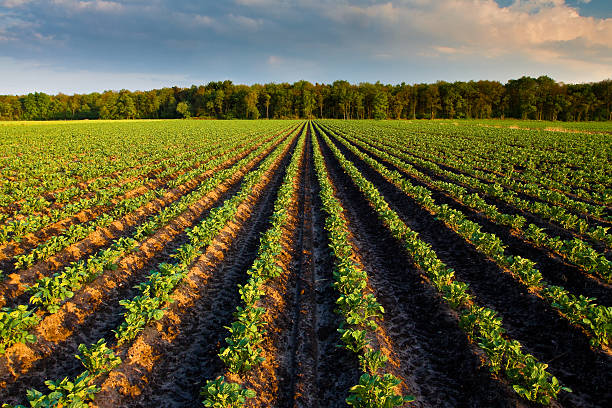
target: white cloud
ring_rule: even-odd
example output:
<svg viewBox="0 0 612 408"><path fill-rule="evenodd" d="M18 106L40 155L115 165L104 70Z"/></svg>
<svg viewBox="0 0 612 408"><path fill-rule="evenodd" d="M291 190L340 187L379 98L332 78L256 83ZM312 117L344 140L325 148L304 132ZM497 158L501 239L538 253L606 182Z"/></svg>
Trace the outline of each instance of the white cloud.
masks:
<svg viewBox="0 0 612 408"><path fill-rule="evenodd" d="M215 22L215 20L209 16L203 15L197 15L197 14L193 16L194 21L199 25L208 26L212 26Z"/></svg>
<svg viewBox="0 0 612 408"><path fill-rule="evenodd" d="M31 0L3 0L0 4L5 7L10 8L18 7L30 2Z"/></svg>
<svg viewBox="0 0 612 408"><path fill-rule="evenodd" d="M455 55L463 54L483 58L518 55L525 56L536 61L547 61L552 64L571 61L575 67L583 63L584 68L612 63L612 19L602 19L580 16L577 10L567 5L564 0L517 0L508 7L500 7L494 0L443 0L427 2L416 0L408 0L365 5L361 6L340 3L325 12L328 17L341 24L352 24L377 28L388 40L375 43L381 53L393 53L399 57L407 57L415 52L432 55L432 50L441 55ZM599 53L591 53L590 60L585 61L585 49L599 48Z"/></svg>
<svg viewBox="0 0 612 408"><path fill-rule="evenodd" d="M89 78L87 71L77 71L95 64L137 73L126 75L136 83L148 83L138 67L159 66L167 61L182 60L180 67L197 76L204 72L214 80L219 77L258 82L265 79L289 81L307 77L315 81L343 78L359 81L425 81L486 78L504 80L522 75L546 74L566 82L579 82L603 79L612 76L612 18L583 17L563 0L515 0L509 7L501 7L493 0L236 0L223 2L144 0L0 0L6 8L0 11L0 45L5 57L55 60L60 67L65 62L67 71L73 67L80 76ZM100 74L111 83L131 88L129 83L109 74ZM47 69L43 74L63 82L63 71ZM175 71L179 69L166 64L164 69ZM93 79L94 84L105 86L103 82ZM102 52L89 52L97 46ZM29 78L20 84L30 86Z"/></svg>
<svg viewBox="0 0 612 408"><path fill-rule="evenodd" d="M113 12L117 12L123 10L124 8L123 4L114 1L100 0L90 0L86 1L70 0L53 0L53 4L64 7L70 11L90 11Z"/></svg>
<svg viewBox="0 0 612 408"><path fill-rule="evenodd" d="M282 64L283 60L281 57L273 55L272 55L268 57L267 62L270 65L277 65Z"/></svg>
<svg viewBox="0 0 612 408"><path fill-rule="evenodd" d="M248 17L240 15L228 14L228 20L232 26L229 28L238 28L245 29L250 31L254 31L260 28L263 24L263 20L259 19L255 19Z"/></svg>

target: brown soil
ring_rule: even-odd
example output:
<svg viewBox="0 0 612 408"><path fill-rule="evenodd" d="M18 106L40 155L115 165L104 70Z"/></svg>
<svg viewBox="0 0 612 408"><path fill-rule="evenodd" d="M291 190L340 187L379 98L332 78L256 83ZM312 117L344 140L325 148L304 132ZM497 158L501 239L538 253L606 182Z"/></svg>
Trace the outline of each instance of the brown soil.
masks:
<svg viewBox="0 0 612 408"><path fill-rule="evenodd" d="M0 297L0 306L6 305L10 299L14 304L27 303L27 298L15 298L24 293L26 286L32 284L43 276L47 276L73 261L77 261L94 252L111 244L115 239L129 234L148 217L174 202L184 195L195 189L204 180L219 170L229 167L264 143L277 136L277 134L243 151L222 164L175 188L169 190L161 197L152 201L131 213L116 220L107 227L95 231L84 239L68 247L46 261L40 262L25 270L10 274L6 280L0 283L0 293L4 296ZM167 177L163 184L174 179L184 172ZM90 221L87 217L82 220L82 213L76 217L82 222ZM92 217L100 215L93 211L85 211ZM138 195L135 191L131 191L126 198ZM147 188L142 187L136 190L142 190ZM215 159L212 157L205 162Z"/></svg>
<svg viewBox="0 0 612 408"><path fill-rule="evenodd" d="M101 385L102 389L96 400L99 407L130 406L199 406L199 389L207 378L213 378L221 372L222 364L216 354L226 332L223 326L231 322L231 314L238 301L236 285L246 280L244 271L250 266L256 255L260 232L266 230L272 210L275 192L282 181L282 170L288 163L289 147L272 168L262 178L250 197L240 205L235 220L225 227L194 265L172 296L176 299L164 317L153 326L146 328L131 345L119 349L120 355L125 356L121 365L111 372Z"/></svg>
<svg viewBox="0 0 612 408"><path fill-rule="evenodd" d="M270 152L271 148L250 163L240 172L236 172L233 177L193 205L183 214L142 243L139 249L121 260L116 271L108 271L78 293L55 314L45 318L34 331L39 341L28 346L18 345L11 347L4 355L0 356L0 385L14 382L17 378L32 370L31 384L42 383L41 373L34 368L42 369L45 376L49 375L49 364L53 364L54 369L76 361L72 356L76 353L76 347L81 343L89 344L106 335L120 323L122 310L118 303L120 299L133 297L133 285L143 278L148 270L167 258L170 252L188 239L184 229L198 222L205 216L213 205L235 192L242 177ZM11 395L23 395L30 383L24 379L15 385L24 391L20 394L9 389L0 390L0 400L6 390ZM65 371L59 371L57 377L66 375Z"/></svg>
<svg viewBox="0 0 612 408"><path fill-rule="evenodd" d="M506 254L519 255L536 262L536 266L546 280L552 284L562 286L577 295L581 294L590 297L598 298L598 304L606 306L612 306L612 286L604 283L598 279L581 271L577 266L565 262L560 256L553 253L546 248L538 247L519 238L517 231L489 220L485 215L470 208L457 201L448 194L425 182L410 175L406 172L385 160L379 156L371 154L353 143L358 150L369 154L392 170L400 172L413 184L428 188L432 192L432 196L438 204L446 204L450 207L460 211L470 220L480 224L482 231L495 234L507 245Z"/></svg>
<svg viewBox="0 0 612 408"><path fill-rule="evenodd" d="M549 364L549 371L559 379L562 384L571 388L574 393L561 393L559 401L563 406L612 406L612 391L608 385L612 382L612 359L603 352L595 351L590 348L587 337L579 330L560 317L546 302L530 294L525 287L506 274L438 220L422 209L411 199L339 145L348 160L352 160L365 177L375 184L390 206L410 228L418 232L422 240L430 244L442 261L455 270L457 278L469 284L477 303L494 309L499 312L510 337L519 341L529 353L533 354L538 360ZM345 175L343 185L352 184ZM332 157L331 152L326 152L328 158ZM453 335L453 342L458 339ZM585 376L586 371L591 375Z"/></svg>
<svg viewBox="0 0 612 408"><path fill-rule="evenodd" d="M266 295L259 304L267 309L264 341L261 345L266 361L246 373L235 375L226 369L224 375L229 379L255 391L256 397L248 400L247 407L328 407L345 406L344 400L348 394L348 389L358 381L359 373L355 355L335 346L339 343L338 332L339 318L333 311L336 296L331 286L332 258L326 247L328 241L322 224L323 218L314 196L316 182L314 178L310 139L308 134L307 144L296 186L296 195L289 210L289 220L283 231L282 241L284 250L280 257L280 263L284 272L280 277L267 282L264 288ZM327 269L318 269L323 264ZM315 242L315 236L322 239ZM334 358L334 364L329 363Z"/></svg>
<svg viewBox="0 0 612 408"><path fill-rule="evenodd" d="M570 239L578 237L592 244L594 248L601 252L607 251L605 245L598 241L596 241L585 235L565 229L551 220L546 219L530 212L522 210L514 206L510 203L500 200L481 191L473 188L467 185L450 180L444 176L439 175L415 163L411 163L414 168L436 180L454 183L466 188L469 193L477 193L489 203L495 205L502 212L513 215L520 215L526 218L527 223L532 223L542 228L545 228L550 235L555 236L559 236L563 239ZM441 168L456 173L471 176L471 175L449 166L443 163L435 162ZM389 153L392 154L395 148L389 146ZM530 197L524 197L522 197L528 200L534 200ZM413 179L416 185L421 183ZM410 152L404 151L404 153L413 154ZM491 184L485 181L482 181L487 184Z"/></svg>
<svg viewBox="0 0 612 408"><path fill-rule="evenodd" d="M353 228L359 250L363 257L374 293L385 309L382 326L400 362L396 375L405 380L416 400L416 405L425 407L452 406L521 406L520 401L504 383L491 377L486 367L482 366L480 357L459 327L454 314L430 285L423 278L423 274L415 267L402 245L394 239L350 179L344 172L321 138L319 139L330 175Z"/></svg>

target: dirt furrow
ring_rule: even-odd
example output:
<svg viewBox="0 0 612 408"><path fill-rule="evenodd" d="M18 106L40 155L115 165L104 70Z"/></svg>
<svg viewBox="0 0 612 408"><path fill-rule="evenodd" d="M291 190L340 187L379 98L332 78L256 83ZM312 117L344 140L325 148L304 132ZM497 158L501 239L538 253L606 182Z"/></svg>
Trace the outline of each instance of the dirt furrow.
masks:
<svg viewBox="0 0 612 408"><path fill-rule="evenodd" d="M239 300L237 285L247 280L246 271L256 257L260 234L267 228L272 211L276 192L282 181L283 170L288 163L290 155L288 148L271 170L266 173L247 200L240 205L235 219L224 228L193 266L172 297L177 300L169 308L164 318L144 330L129 347L120 351L124 362L104 380L97 402L99 407L133 406L138 407L162 406L167 407L190 407L200 405L199 389L207 379L213 378L222 372L223 366L217 354L227 331L223 326L229 324L234 309Z"/></svg>
<svg viewBox="0 0 612 408"><path fill-rule="evenodd" d="M461 184L470 193L479 193L487 203L494 205L502 212L513 215L520 215L526 218L528 223L532 223L541 228L545 228L550 234L559 236L563 239L571 239L574 237L578 237L591 243L596 250L605 251L605 246L600 242L594 241L582 234L572 232L562 227L553 221L546 219L535 214L516 207L510 203L506 202L467 185ZM436 180L454 183L454 181L436 173L416 163L410 163L414 168ZM449 168L442 163L436 163L441 169L453 172L458 172L453 168ZM387 146L387 150L392 154L396 148ZM404 153L411 154L411 152L402 151ZM361 140L367 141L360 136ZM484 181L482 182L486 184L491 184ZM460 174L469 175L459 172Z"/></svg>
<svg viewBox="0 0 612 408"><path fill-rule="evenodd" d="M33 284L36 280L49 275L71 262L76 261L107 246L120 237L129 235L133 230L149 216L156 213L161 209L171 204L198 187L201 182L216 172L232 165L250 153L261 144L257 144L214 168L179 186L168 191L161 197L152 201L140 208L116 220L107 227L94 231L86 238L66 248L46 261L40 262L30 268L10 275L6 281L0 283L0 307L9 304L18 304L27 302L27 296L22 296L27 285Z"/></svg>
<svg viewBox="0 0 612 408"><path fill-rule="evenodd" d="M520 255L536 262L536 266L546 280L552 284L562 286L577 295L581 294L590 297L598 298L598 304L606 306L612 305L612 287L591 276L584 273L577 267L566 262L559 256L542 247L537 247L520 239L511 228L497 224L478 212L458 202L442 191L425 183L378 156L374 156L378 160L384 163L389 169L398 171L413 184L427 188L432 192L432 196L438 204L446 204L450 207L460 211L469 219L480 224L483 232L493 233L501 239L507 246L507 254ZM356 148L365 153L373 155L358 145L353 143Z"/></svg>
<svg viewBox="0 0 612 408"><path fill-rule="evenodd" d="M268 155L272 148L269 148L242 171L236 173L226 182L191 206L185 212L142 243L139 249L121 260L116 271L107 271L78 293L56 313L45 318L36 329L37 343L31 345L17 344L10 348L0 359L0 385L12 383L27 372L30 384L42 384L42 376L49 377L49 366L57 371L57 375L62 377L77 366L72 360L77 361L72 357L80 343L90 344L107 335L120 322L122 309L118 304L119 300L132 297L135 293L133 285L143 278L149 269L166 259L173 250L187 240L185 228L192 226L204 218L215 204L230 196L239 188L239 184L244 175ZM15 386L26 391L28 381L22 380ZM0 391L0 400L8 390L8 395L22 395L7 389ZM67 364L74 368L62 368Z"/></svg>
<svg viewBox="0 0 612 408"><path fill-rule="evenodd" d="M503 272L459 236L418 206L415 202L339 144L339 148L379 190L391 207L409 227L419 233L422 240L430 244L440 259L455 271L457 278L469 284L476 301L499 312L510 337L517 340L541 362L548 363L550 372L558 378L561 383L573 389L573 393L562 394L562 404L569 406L612 406L612 389L606 385L612 383L612 358L603 352L590 349L587 336L559 316L547 302L531 294L525 287Z"/></svg>
<svg viewBox="0 0 612 408"><path fill-rule="evenodd" d="M290 268L290 279L292 290L292 318L293 322L287 343L288 360L281 375L281 385L277 405L285 407L319 407L316 389L316 367L318 366L317 315L315 268L316 263L314 257L315 243L314 228L313 203L315 195L314 176L312 169L311 140L310 128L306 140L305 150L300 177L299 196L294 222L297 226L292 240L295 244L292 249L294 258Z"/></svg>
<svg viewBox="0 0 612 408"><path fill-rule="evenodd" d="M363 258L372 288L378 300L385 309L382 326L399 359L398 376L404 379L416 398L415 406L430 407L483 406L520 406L522 403L509 388L492 378L486 367L482 366L479 353L458 326L457 318L414 266L402 245L392 237L363 196L342 169L330 150L320 138L321 145L328 169L351 224L358 248Z"/></svg>

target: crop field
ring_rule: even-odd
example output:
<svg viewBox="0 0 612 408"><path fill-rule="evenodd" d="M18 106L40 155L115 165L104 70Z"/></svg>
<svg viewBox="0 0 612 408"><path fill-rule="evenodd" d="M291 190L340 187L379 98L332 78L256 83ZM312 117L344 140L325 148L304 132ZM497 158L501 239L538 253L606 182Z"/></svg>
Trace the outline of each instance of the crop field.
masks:
<svg viewBox="0 0 612 408"><path fill-rule="evenodd" d="M387 121L328 120L178 121L15 123L0 126L0 402L3 408L24 407L430 407L612 407L612 124L569 126L523 121Z"/></svg>

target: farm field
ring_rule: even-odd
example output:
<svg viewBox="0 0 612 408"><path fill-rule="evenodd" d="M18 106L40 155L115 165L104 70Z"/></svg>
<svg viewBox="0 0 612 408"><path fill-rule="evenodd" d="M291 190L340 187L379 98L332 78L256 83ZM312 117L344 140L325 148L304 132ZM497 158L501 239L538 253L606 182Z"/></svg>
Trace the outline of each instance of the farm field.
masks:
<svg viewBox="0 0 612 408"><path fill-rule="evenodd" d="M612 124L544 124L534 121L388 121L338 120L23 122L0 125L0 402L3 407L324 407L612 407Z"/></svg>

